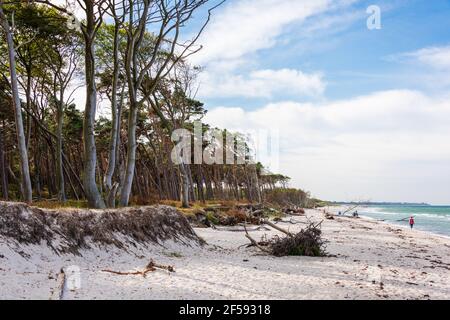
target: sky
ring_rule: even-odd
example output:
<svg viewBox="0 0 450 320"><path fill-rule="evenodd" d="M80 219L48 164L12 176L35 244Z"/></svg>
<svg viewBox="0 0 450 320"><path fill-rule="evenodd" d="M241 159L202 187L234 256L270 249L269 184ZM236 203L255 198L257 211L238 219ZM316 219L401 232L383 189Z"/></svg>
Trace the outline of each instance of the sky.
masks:
<svg viewBox="0 0 450 320"><path fill-rule="evenodd" d="M360 201L426 202L433 204L450 204L450 78L450 0L229 0L213 12L212 19L199 40L204 49L191 58L191 63L202 67L197 98L205 103L208 113L204 121L218 127L236 131L248 130L277 132L279 139L279 161L276 171L291 177L291 186L310 191L313 196L326 200L345 201ZM183 37L190 38L205 19L206 9L194 15L194 19L183 31ZM373 15L366 10L374 5L380 9L381 29L368 29L367 20ZM80 91L76 96L77 105L83 106L85 96ZM210 5L216 4L221 0L211 0ZM107 112L100 106L99 114Z"/></svg>
<svg viewBox="0 0 450 320"><path fill-rule="evenodd" d="M212 20L200 40L203 50L192 58L192 63L203 66L204 70L200 77L198 99L204 102L209 111L205 120L212 125L237 131L248 129L260 130L273 129L279 132L280 143L278 171L291 177L291 185L311 192L313 196L327 200L346 201L369 200L373 201L424 202L435 204L450 204L450 63L450 0L397 0L391 1L319 0L229 0L214 12ZM371 4L381 8L381 29L368 29L367 22L372 13L366 11Z"/></svg>

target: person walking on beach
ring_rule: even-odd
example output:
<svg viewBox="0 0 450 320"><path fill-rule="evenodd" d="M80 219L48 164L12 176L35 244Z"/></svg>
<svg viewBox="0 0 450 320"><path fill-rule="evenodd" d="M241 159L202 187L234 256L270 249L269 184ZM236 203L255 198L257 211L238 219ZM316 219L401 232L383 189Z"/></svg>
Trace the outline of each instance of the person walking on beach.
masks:
<svg viewBox="0 0 450 320"><path fill-rule="evenodd" d="M411 216L409 222L411 229L413 229L415 222L414 218L415 217Z"/></svg>

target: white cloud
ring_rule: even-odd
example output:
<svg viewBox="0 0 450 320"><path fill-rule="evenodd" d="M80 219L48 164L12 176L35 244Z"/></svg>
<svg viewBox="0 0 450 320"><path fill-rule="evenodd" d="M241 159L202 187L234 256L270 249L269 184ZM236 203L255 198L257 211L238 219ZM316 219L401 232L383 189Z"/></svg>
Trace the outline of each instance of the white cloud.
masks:
<svg viewBox="0 0 450 320"><path fill-rule="evenodd" d="M211 22L199 42L204 48L190 59L193 63L206 67L205 71L201 78L201 86L199 92L200 97L231 97L272 98L280 93L286 93L291 96L307 96L312 97L321 96L325 89L325 84L320 73L306 73L302 70L297 70L290 68L272 69L265 64L264 68L260 66L261 60L255 55L265 49L269 49L280 43L284 43L293 37L304 36L306 31L312 33L328 28L334 28L338 25L345 24L354 19L354 15L342 17L328 17L324 19L314 20L312 24L307 19L319 16L324 13L329 13L341 8L349 6L358 0L231 0L226 5L215 12ZM294 31L290 26L302 25Z"/></svg>
<svg viewBox="0 0 450 320"><path fill-rule="evenodd" d="M222 11L218 12L199 42L204 44L204 49L195 57L196 61L200 61L203 63L218 59L237 59L249 53L255 52L259 50L272 47L276 43L276 39L287 25L297 21L301 21L310 16L326 10L332 1L330 0L317 0L313 1L307 0L236 0L229 3Z"/></svg>
<svg viewBox="0 0 450 320"><path fill-rule="evenodd" d="M422 63L430 66L437 69L443 69L450 70L450 46L443 47L432 47L424 48L406 55L416 59Z"/></svg>
<svg viewBox="0 0 450 320"><path fill-rule="evenodd" d="M409 67L408 72L402 76L405 83L409 83L421 88L429 92L438 92L447 91L450 86L450 45L446 46L434 46L422 48L414 51L387 56L386 60L391 62L402 63Z"/></svg>
<svg viewBox="0 0 450 320"><path fill-rule="evenodd" d="M241 108L217 108L210 111L207 116L206 121L214 125L232 130L279 128L281 137L281 147L280 166L282 172L292 177L294 186L306 188L322 198L333 200L353 200L359 197L375 200L398 201L428 201L438 203L448 203L450 171L450 129L450 100L442 98L433 98L416 91L397 90L381 92L348 100L318 105L289 102L274 103L253 111L246 111Z"/></svg>
<svg viewBox="0 0 450 320"><path fill-rule="evenodd" d="M448 46L436 46L423 48L415 51L393 55L388 57L388 60L395 61L403 61L417 63L440 70L450 70L450 45Z"/></svg>
<svg viewBox="0 0 450 320"><path fill-rule="evenodd" d="M201 95L204 97L259 97L270 98L277 94L288 94L292 96L317 96L323 94L326 85L322 79L322 75L318 73L308 74L298 70L289 69L269 70L259 70L250 72L247 76L206 72L201 75Z"/></svg>

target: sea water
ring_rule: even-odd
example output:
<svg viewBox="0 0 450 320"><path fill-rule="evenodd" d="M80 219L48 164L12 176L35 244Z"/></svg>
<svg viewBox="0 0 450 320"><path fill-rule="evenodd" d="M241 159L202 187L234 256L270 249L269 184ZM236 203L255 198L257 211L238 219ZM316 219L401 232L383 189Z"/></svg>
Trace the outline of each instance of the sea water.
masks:
<svg viewBox="0 0 450 320"><path fill-rule="evenodd" d="M421 230L448 236L450 236L450 206L439 206L417 205L373 205L367 206L358 209L360 214L374 219L381 220L386 222L409 227L409 220L410 216L414 216L415 224L414 228ZM398 221L403 219L405 221Z"/></svg>

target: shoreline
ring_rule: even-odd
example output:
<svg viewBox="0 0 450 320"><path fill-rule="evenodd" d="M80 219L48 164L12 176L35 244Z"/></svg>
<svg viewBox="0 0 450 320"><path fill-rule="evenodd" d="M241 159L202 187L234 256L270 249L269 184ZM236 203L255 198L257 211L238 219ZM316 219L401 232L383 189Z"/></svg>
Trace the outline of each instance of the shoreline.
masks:
<svg viewBox="0 0 450 320"><path fill-rule="evenodd" d="M397 224L397 223L379 219L365 215L363 211L362 213L359 213L359 217L381 223L384 223L388 225L398 227L407 230L411 230L409 226L405 226L401 224ZM413 231L417 231L432 235L433 236L442 237L448 240L450 240L450 235L443 234L433 231L420 229L420 228L416 226L413 230ZM347 209L348 208L341 206L337 206L339 207L325 207L326 209L327 210L338 217L338 213L339 211L343 211L343 209ZM346 217L352 218L348 214ZM313 209L315 210L319 210L320 212L320 209ZM330 208L334 208L331 211Z"/></svg>
<svg viewBox="0 0 450 320"><path fill-rule="evenodd" d="M380 223L384 223L388 225L398 227L407 230L411 230L410 227L406 226L403 226L399 224L393 223L392 222L379 220L368 216L366 216L363 214L360 215L361 218L373 220ZM435 237L440 237L445 239L450 240L450 236L438 233L433 231L420 229L418 227L414 227L413 231L420 232L426 234L428 234Z"/></svg>
<svg viewBox="0 0 450 320"><path fill-rule="evenodd" d="M179 243L167 242L162 246L154 245L131 244L124 250L113 247L98 247L83 251L81 256L63 255L58 257L45 245L19 246L0 237L0 283L4 289L0 295L0 299L49 299L58 287L58 274L63 267L76 266L80 269L81 285L79 289L65 291L62 299L175 299L294 300L305 299L309 300L334 299L340 300L367 299L373 300L436 299L450 299L450 240L417 230L404 230L389 224L364 218L357 219L338 217L328 221L319 210L306 210L306 216L292 216L292 221L300 224L281 223L280 226L294 232L300 229L308 219L315 222L323 221L322 228L324 239L328 240L327 247L328 257L301 257L293 256L278 258L261 254L257 248L245 248L249 242L242 232L195 228L195 232L209 244L203 247L183 245ZM114 275L101 270L131 271L142 270L150 259L160 264L174 266L175 273L160 270L149 274L145 277L129 275ZM260 231L250 232L256 240L265 235L269 237L281 234L276 231Z"/></svg>

